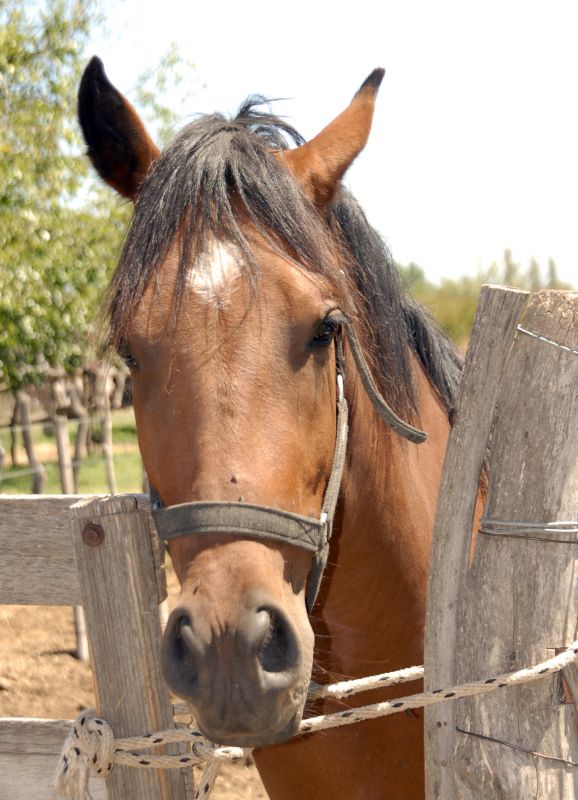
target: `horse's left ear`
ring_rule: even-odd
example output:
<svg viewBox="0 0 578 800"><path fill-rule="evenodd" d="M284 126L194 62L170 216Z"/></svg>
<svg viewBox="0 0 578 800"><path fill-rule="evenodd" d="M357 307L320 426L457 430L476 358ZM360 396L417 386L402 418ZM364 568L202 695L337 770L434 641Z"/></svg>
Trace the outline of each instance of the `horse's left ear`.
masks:
<svg viewBox="0 0 578 800"><path fill-rule="evenodd" d="M371 127L376 96L384 75L385 70L378 68L373 71L363 83L348 107L313 139L296 149L282 152L278 155L283 160L307 193L318 206L322 206L331 200L339 182L348 168L367 142Z"/></svg>
<svg viewBox="0 0 578 800"><path fill-rule="evenodd" d="M79 89L78 102L78 115L83 134L88 147L88 155L100 176L123 196L134 200L151 164L158 155L159 150L147 133L143 124L134 108L118 90L108 81L101 59L93 57L84 72Z"/></svg>

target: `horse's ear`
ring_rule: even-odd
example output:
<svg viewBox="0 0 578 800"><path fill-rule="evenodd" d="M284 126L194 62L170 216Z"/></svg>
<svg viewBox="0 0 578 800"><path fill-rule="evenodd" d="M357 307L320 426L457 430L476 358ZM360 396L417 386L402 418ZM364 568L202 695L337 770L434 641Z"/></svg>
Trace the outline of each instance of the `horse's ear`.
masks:
<svg viewBox="0 0 578 800"><path fill-rule="evenodd" d="M379 68L374 70L362 84L349 106L314 138L302 146L279 154L306 192L317 205L322 206L331 200L339 182L350 165L366 144L371 127L376 96L384 75L384 70Z"/></svg>
<svg viewBox="0 0 578 800"><path fill-rule="evenodd" d="M147 133L143 124L134 108L126 99L108 80L101 59L93 57L84 72L79 89L78 102L78 115L84 138L88 146L88 155L100 176L123 196L134 200L151 164L160 152Z"/></svg>

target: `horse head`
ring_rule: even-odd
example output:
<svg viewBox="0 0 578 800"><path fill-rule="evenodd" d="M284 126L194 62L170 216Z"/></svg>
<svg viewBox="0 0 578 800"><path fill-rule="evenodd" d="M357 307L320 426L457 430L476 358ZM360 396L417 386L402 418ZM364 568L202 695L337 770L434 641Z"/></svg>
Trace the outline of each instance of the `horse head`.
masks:
<svg viewBox="0 0 578 800"><path fill-rule="evenodd" d="M319 558L319 544L306 546L294 536L267 536L268 523L249 509L272 509L294 520L322 520L339 441L339 344L343 326L358 313L344 263L346 248L327 220L326 209L338 192L341 178L367 141L382 70L375 70L362 85L348 108L307 144L286 124L246 106L233 121L214 115L189 124L163 153L159 152L131 104L109 83L99 59L93 59L84 73L79 95L79 116L92 163L104 181L135 204L133 220L110 291L111 341L131 369L139 445L148 477L164 509L209 507L192 536L186 527L169 541L170 555L181 586L180 598L170 617L163 639L164 674L169 686L191 705L201 730L214 741L252 746L275 743L291 737L299 727L311 674L314 639L306 605L314 602L319 575L312 590L312 567ZM225 503L231 506L232 516L219 516ZM299 146L289 150L287 136ZM246 514L245 530L237 520Z"/></svg>

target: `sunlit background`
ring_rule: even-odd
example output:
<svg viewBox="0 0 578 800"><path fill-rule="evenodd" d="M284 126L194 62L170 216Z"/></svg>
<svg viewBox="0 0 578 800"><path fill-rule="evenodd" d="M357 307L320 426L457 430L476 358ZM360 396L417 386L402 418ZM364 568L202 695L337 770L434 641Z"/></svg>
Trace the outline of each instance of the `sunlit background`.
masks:
<svg viewBox="0 0 578 800"><path fill-rule="evenodd" d="M300 0L281 6L258 0L193 4L169 0L151 6L134 0L108 0L102 5L107 32L93 36L89 49L102 57L112 81L130 97L138 75L156 64L174 41L182 57L196 66L184 75L192 96L178 112L183 124L196 112L233 111L251 92L286 100L274 104L277 111L288 116L306 137L311 137L347 104L364 77L377 65L386 68L370 143L346 178L374 224L386 237L398 263L417 263L431 280L473 274L502 259L506 247L524 268L534 257L545 272L549 258L554 259L560 280L574 283L578 277L578 5L572 0L554 0L550 3L495 0L479 3L445 0L434 3L397 0L380 4L363 0L354 3Z"/></svg>

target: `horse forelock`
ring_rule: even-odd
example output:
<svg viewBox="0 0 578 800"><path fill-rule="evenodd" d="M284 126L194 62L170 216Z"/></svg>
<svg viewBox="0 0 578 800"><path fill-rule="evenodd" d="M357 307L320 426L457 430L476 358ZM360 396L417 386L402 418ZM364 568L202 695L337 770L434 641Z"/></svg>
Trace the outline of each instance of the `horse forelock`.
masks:
<svg viewBox="0 0 578 800"><path fill-rule="evenodd" d="M321 217L274 153L305 141L291 125L274 115L256 110L263 98L249 98L233 120L218 114L203 116L186 126L153 165L141 188L125 244L109 290L110 343L115 346L127 335L136 307L176 237L180 243L175 297L175 318L186 288L192 285L209 294L206 255L217 242L224 242L236 252L235 269L245 274L256 287L259 272L245 229L252 228L271 246L310 271L321 274L335 286L337 295L349 294L349 309L355 308L364 343L381 388L398 413L412 413L416 404L407 346L415 351L448 411L453 404L459 368L453 349L422 311L403 296L394 263L383 240L369 224L358 205L348 192L342 189ZM344 269L335 269L335 254Z"/></svg>

